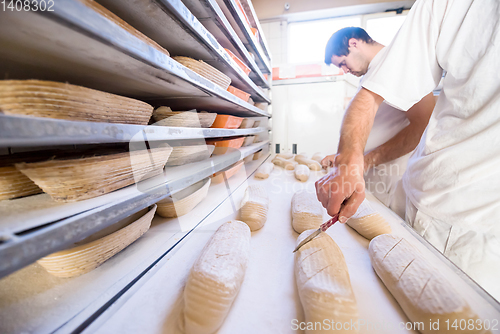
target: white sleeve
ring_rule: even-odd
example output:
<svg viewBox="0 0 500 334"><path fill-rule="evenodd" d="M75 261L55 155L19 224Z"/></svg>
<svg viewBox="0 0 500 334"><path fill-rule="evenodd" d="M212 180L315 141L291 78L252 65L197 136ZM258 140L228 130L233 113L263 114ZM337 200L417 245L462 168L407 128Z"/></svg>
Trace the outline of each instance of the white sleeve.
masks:
<svg viewBox="0 0 500 334"><path fill-rule="evenodd" d="M362 86L384 98L388 104L405 111L409 109L437 86L442 76L442 70L436 57L436 47L444 14L442 3L453 2L444 0L417 0L410 11L404 23L390 45L386 49L381 59L363 78Z"/></svg>

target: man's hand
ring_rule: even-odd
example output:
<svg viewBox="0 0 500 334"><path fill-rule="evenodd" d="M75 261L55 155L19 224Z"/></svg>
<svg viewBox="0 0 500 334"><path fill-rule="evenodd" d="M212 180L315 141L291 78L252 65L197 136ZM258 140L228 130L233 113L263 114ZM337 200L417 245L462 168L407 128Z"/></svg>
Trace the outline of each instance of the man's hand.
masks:
<svg viewBox="0 0 500 334"><path fill-rule="evenodd" d="M363 155L353 158L343 159L339 157L334 158L334 169L315 183L317 195L318 199L327 210L328 214L332 217L339 212L339 221L344 224L355 212L365 197L365 185L363 175L363 170L364 166Z"/></svg>
<svg viewBox="0 0 500 334"><path fill-rule="evenodd" d="M328 213L331 217L338 213L340 222L344 223L355 213L365 196L365 185L363 176L364 162L363 154L366 141L370 132L376 112L383 99L382 97L362 87L355 95L346 111L341 129L341 133L337 155L334 160L335 168L325 176L316 182L316 188L318 199L327 210Z"/></svg>
<svg viewBox="0 0 500 334"><path fill-rule="evenodd" d="M328 155L324 158L322 159L321 164L323 169L327 169L327 168L335 166L335 161L337 154L332 154L334 155Z"/></svg>

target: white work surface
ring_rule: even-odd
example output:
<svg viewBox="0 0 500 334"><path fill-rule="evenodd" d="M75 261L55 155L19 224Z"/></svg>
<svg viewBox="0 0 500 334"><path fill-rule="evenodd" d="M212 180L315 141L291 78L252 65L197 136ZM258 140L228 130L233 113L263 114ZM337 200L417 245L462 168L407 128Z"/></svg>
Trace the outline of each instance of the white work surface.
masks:
<svg viewBox="0 0 500 334"><path fill-rule="evenodd" d="M293 173L276 167L271 176L266 181L249 177L248 184L258 183L266 187L270 198L270 204L267 222L261 230L252 233L251 246L251 256L242 287L224 323L218 332L219 334L250 333L268 334L304 332L292 330L292 320L305 321L295 282L293 252L298 234L291 228L291 200L295 191L305 187L314 192L314 181L322 176L324 172L314 172L307 183L302 183L294 179ZM190 270L206 243L220 224L238 217L237 210L247 184L243 183L232 195L232 200L226 201L206 219L204 225L194 232L182 247L158 264L157 271L142 284L125 296L123 301L106 312L88 328L86 332L109 333L179 333L177 323L182 307L183 289ZM353 289L358 303L359 317L374 327L362 326L360 333L388 333L415 332L399 329L400 324L409 321L395 300L380 280L372 268L367 250L369 242L348 226L337 223L326 232L333 238L343 251L347 264ZM482 319L500 319L498 311L479 295L476 289L457 276L456 272L423 245L401 224L402 220L374 198L370 193L366 195L372 206L388 220L394 233L405 237L421 250L452 283ZM324 218L326 222L328 216L325 211Z"/></svg>

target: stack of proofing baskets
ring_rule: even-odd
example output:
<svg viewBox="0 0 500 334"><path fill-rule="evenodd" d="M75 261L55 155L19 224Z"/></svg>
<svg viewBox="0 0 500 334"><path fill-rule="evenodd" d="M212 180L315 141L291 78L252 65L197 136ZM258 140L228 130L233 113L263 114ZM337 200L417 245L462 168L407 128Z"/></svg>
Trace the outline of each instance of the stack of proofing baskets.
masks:
<svg viewBox="0 0 500 334"><path fill-rule="evenodd" d="M135 182L161 173L172 150L168 145L148 150L121 152L107 149L77 157L75 153L59 152L54 159L38 162L20 162L0 167L0 199L10 199L39 193L43 190L57 202L72 202L96 197L127 186ZM5 114L32 117L54 118L67 120L147 125L154 108L146 103L133 99L65 83L34 80L2 80L0 84L0 111ZM49 273L61 277L71 277L83 274L97 267L105 261L131 244L148 230L157 207L143 210L111 226L112 230L106 229L66 250L52 254L38 261Z"/></svg>

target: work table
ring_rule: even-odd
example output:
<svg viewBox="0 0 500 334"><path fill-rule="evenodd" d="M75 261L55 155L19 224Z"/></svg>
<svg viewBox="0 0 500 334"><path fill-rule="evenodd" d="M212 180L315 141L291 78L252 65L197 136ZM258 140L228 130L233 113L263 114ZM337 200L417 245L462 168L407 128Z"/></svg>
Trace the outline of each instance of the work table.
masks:
<svg viewBox="0 0 500 334"><path fill-rule="evenodd" d="M323 172L312 172L308 182L298 182L292 172L276 167L268 179L264 180L255 179L252 175L236 189L230 197L211 213L200 228L193 232L182 247L159 262L152 273L100 317L87 330L99 333L179 333L177 323L182 307L182 292L190 270L206 243L221 224L229 220L238 218L238 209L245 190L248 184L260 184L265 187L270 198L268 218L263 228L252 233L251 244L251 256L242 287L223 325L218 334L243 333L292 333L295 325L305 320L294 279L294 257L292 253L298 236L291 226L291 199L295 191L305 188L309 191L314 192L314 181L323 176ZM372 268L368 253L369 242L348 226L336 223L327 232L341 248L346 260L352 285L358 305L360 319L373 326L360 328L360 333L386 333L417 332L412 330L401 329L409 320ZM446 259L419 241L420 237L406 227L401 219L377 200L373 195L367 193L368 202L390 223L394 234L402 235L413 244L455 285L482 319L500 319L499 305L465 277ZM228 188L235 181L230 178ZM323 220L329 219L325 211Z"/></svg>

